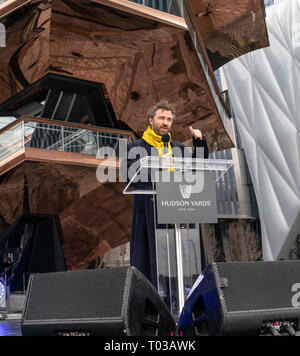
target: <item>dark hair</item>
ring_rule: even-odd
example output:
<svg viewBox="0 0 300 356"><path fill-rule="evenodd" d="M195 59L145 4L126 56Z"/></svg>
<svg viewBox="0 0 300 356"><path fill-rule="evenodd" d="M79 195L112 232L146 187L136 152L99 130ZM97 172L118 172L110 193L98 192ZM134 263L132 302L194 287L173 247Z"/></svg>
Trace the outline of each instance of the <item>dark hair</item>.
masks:
<svg viewBox="0 0 300 356"><path fill-rule="evenodd" d="M171 111L174 119L176 114L174 107L166 100L161 100L150 109L148 113L148 118L154 118L158 109L162 109L164 110Z"/></svg>

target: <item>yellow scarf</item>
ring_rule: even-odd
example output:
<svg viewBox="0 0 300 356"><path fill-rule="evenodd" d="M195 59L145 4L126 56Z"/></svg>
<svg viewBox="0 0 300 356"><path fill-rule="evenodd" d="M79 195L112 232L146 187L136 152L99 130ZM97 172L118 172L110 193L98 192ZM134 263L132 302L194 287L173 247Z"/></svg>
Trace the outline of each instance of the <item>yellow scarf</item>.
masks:
<svg viewBox="0 0 300 356"><path fill-rule="evenodd" d="M146 142L152 146L157 148L158 149L159 157L161 157L164 153L164 143L162 140L162 136L158 135L154 132L150 126L148 126L147 130L144 132L142 137ZM171 136L169 132L170 140L168 143L168 151L171 155L172 158L172 148L170 143L171 141Z"/></svg>

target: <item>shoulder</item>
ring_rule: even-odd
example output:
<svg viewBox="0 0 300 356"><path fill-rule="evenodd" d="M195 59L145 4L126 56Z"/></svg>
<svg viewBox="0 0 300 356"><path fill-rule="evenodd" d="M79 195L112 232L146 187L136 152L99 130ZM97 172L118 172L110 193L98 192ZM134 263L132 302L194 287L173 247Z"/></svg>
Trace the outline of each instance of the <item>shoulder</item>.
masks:
<svg viewBox="0 0 300 356"><path fill-rule="evenodd" d="M172 139L171 144L173 147L177 147L184 148L185 146L185 145L175 140L173 140Z"/></svg>
<svg viewBox="0 0 300 356"><path fill-rule="evenodd" d="M146 145L146 142L141 138L137 140L129 143L128 146L128 148L137 147L141 147Z"/></svg>

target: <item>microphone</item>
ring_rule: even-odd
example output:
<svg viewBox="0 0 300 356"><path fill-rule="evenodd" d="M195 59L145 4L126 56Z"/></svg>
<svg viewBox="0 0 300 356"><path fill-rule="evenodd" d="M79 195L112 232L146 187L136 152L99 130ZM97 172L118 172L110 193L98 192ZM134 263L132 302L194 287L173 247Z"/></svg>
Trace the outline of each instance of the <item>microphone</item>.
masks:
<svg viewBox="0 0 300 356"><path fill-rule="evenodd" d="M169 134L166 134L162 135L162 142L164 142L164 154L168 153L168 144L170 140L170 138Z"/></svg>

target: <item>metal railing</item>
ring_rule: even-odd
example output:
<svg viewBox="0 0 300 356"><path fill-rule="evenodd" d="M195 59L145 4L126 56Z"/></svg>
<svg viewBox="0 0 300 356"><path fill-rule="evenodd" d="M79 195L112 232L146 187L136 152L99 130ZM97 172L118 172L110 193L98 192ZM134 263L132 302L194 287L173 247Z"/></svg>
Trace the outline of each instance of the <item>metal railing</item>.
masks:
<svg viewBox="0 0 300 356"><path fill-rule="evenodd" d="M20 150L27 147L64 152L69 152L78 153L96 156L98 149L102 147L111 147L116 149L122 140L125 144L136 139L133 132L109 128L90 126L80 124L70 123L44 119L40 119L24 117L11 123L0 130L0 162L10 157ZM118 150L116 150L116 155L118 154Z"/></svg>
<svg viewBox="0 0 300 356"><path fill-rule="evenodd" d="M180 10L180 2L177 0L128 0L132 2L133 2L149 7L168 13L182 18L182 14Z"/></svg>
<svg viewBox="0 0 300 356"><path fill-rule="evenodd" d="M15 270L17 267L20 261L21 260L19 260L15 262L9 267L0 273L0 280L2 280L6 287L7 286L8 286L13 279L15 275Z"/></svg>

